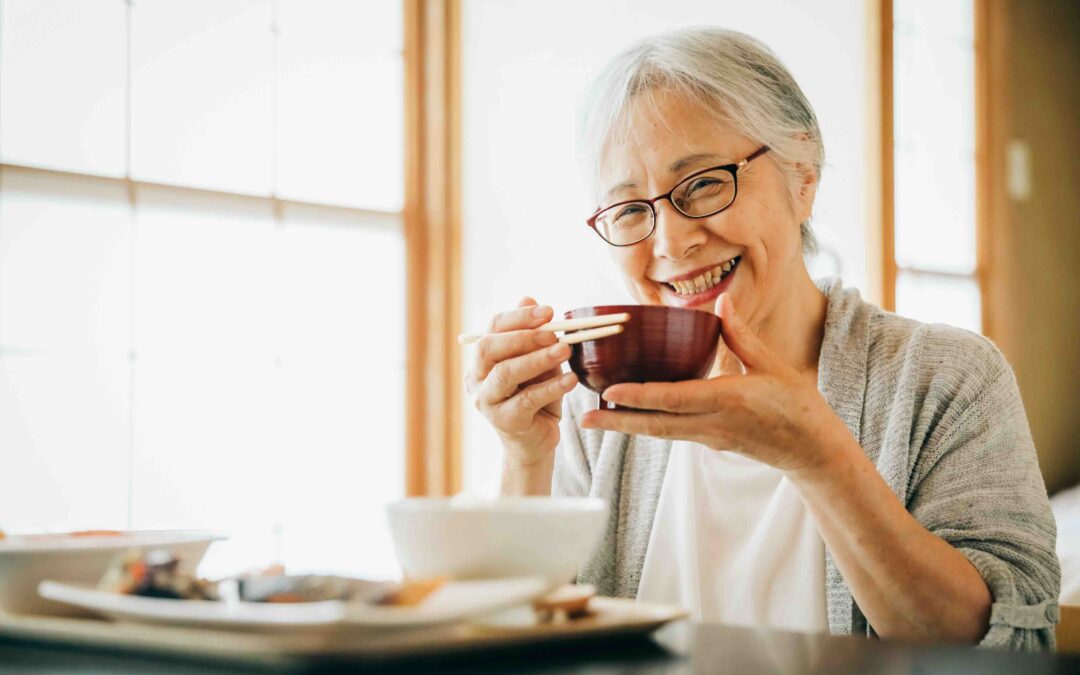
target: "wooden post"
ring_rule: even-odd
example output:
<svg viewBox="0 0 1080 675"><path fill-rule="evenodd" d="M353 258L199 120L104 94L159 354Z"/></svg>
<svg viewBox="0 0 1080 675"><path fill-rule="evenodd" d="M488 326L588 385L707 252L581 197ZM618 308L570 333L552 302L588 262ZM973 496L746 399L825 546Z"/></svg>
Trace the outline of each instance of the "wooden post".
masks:
<svg viewBox="0 0 1080 675"><path fill-rule="evenodd" d="M460 3L456 0L404 0L406 162L404 215L407 265L406 495L450 495L461 489L461 367L456 335L460 329L461 288L460 239L461 216L460 67Z"/></svg>
<svg viewBox="0 0 1080 675"><path fill-rule="evenodd" d="M895 292L897 272L895 256L894 201L893 60L893 0L869 0L867 4L867 123L868 134L866 170L867 179L867 297L889 311L895 310Z"/></svg>

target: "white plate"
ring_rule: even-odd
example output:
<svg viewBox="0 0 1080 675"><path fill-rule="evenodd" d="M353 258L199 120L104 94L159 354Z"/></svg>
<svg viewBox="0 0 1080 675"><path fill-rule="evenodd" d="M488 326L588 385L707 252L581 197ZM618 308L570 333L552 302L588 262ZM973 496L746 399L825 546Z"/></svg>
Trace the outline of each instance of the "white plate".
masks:
<svg viewBox="0 0 1080 675"><path fill-rule="evenodd" d="M542 578L527 577L487 580L448 582L415 607L383 607L337 601L287 604L236 602L192 601L139 597L98 590L89 586L49 581L42 582L38 590L43 597L91 611L118 621L205 627L223 629L269 631L285 629L291 630L332 626L395 627L427 626L461 620L529 602L543 594L549 584Z"/></svg>
<svg viewBox="0 0 1080 675"><path fill-rule="evenodd" d="M71 608L46 601L36 593L38 584L45 579L74 583L96 584L115 558L130 551L145 551L151 549L166 549L178 557L184 570L194 572L211 542L226 538L223 534L201 531L133 531L112 535L76 536L58 534L10 535L0 541L0 613L15 614L71 614Z"/></svg>

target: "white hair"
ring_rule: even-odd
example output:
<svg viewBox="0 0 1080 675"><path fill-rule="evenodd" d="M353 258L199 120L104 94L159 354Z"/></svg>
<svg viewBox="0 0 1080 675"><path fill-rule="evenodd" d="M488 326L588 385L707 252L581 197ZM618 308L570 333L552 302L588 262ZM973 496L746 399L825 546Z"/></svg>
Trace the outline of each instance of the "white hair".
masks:
<svg viewBox="0 0 1080 675"><path fill-rule="evenodd" d="M603 153L619 128L625 133L629 109L639 98L654 106L652 92L666 90L695 101L738 133L770 147L769 157L785 172L792 195L798 189L806 166L813 169L815 180L820 180L824 159L824 148L815 112L786 67L766 45L751 36L732 30L705 27L685 29L647 38L612 59L595 79L582 100L579 140L583 170L595 196ZM811 252L816 244L808 221L800 224L804 251Z"/></svg>

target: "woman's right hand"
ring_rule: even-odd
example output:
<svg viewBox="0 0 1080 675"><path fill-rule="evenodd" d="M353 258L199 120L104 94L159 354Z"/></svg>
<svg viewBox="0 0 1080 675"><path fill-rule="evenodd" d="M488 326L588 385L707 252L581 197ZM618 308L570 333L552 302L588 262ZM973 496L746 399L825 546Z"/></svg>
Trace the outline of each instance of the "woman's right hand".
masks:
<svg viewBox="0 0 1080 675"><path fill-rule="evenodd" d="M554 332L535 330L552 319L553 311L550 307L538 306L533 298L523 298L516 309L498 314L492 320L486 333L478 342L474 364L465 379L468 393L474 398L475 406L497 431L506 453L505 461L523 468L536 465L551 458L559 440L562 397L577 385L577 375L562 372L561 365L570 358L571 346L559 343Z"/></svg>

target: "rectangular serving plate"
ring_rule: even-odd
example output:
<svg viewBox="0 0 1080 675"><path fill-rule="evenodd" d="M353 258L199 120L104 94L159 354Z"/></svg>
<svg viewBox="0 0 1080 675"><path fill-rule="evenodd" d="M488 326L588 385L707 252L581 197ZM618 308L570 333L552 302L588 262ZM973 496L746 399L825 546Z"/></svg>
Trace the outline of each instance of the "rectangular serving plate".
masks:
<svg viewBox="0 0 1080 675"><path fill-rule="evenodd" d="M330 630L315 633L281 634L250 633L114 622L93 618L69 618L23 615L0 616L0 637L93 649L130 652L161 657L181 656L203 660L239 661L252 664L283 665L325 660L372 661L415 656L427 656L546 643L646 635L670 622L685 618L686 614L681 608L624 599L597 597L590 601L590 616L574 620L523 627L500 627L465 624L402 630Z"/></svg>

